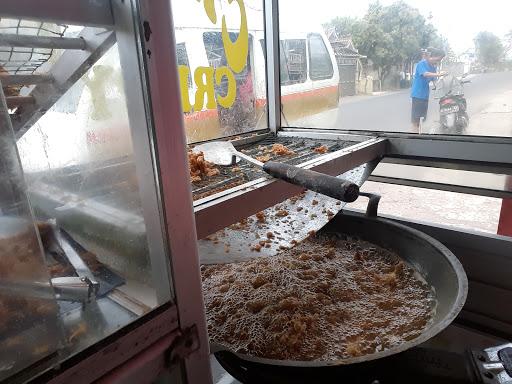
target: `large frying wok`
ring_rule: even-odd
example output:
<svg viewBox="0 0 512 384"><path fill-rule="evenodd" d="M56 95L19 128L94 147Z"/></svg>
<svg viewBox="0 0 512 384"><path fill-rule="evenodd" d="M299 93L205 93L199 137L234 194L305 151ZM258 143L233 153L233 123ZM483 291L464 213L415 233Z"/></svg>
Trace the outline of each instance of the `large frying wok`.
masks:
<svg viewBox="0 0 512 384"><path fill-rule="evenodd" d="M461 264L449 249L433 238L419 231L387 219L377 217L377 207L380 196L360 193L371 198L365 215L339 213L320 231L324 233L339 234L355 236L396 252L405 262L414 267L435 290L438 303L434 319L419 337L387 350L368 355L339 360L327 361L300 361L267 359L234 352L224 345L211 343L211 351L217 353L221 365L225 356L234 355L243 361L257 363L263 366L281 366L310 368L315 367L344 366L356 363L366 363L403 352L424 342L435 336L449 325L455 318L463 307L467 294L468 284L466 275Z"/></svg>

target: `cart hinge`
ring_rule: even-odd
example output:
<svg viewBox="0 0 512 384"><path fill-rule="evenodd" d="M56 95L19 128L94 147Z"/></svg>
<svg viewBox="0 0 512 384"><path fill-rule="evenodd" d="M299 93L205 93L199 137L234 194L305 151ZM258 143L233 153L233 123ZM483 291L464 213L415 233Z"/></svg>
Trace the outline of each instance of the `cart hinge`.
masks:
<svg viewBox="0 0 512 384"><path fill-rule="evenodd" d="M188 356L199 348L199 339L196 325L183 329L179 332L181 333L174 341L171 345L168 350L168 356L167 361L171 366L179 361L187 358Z"/></svg>

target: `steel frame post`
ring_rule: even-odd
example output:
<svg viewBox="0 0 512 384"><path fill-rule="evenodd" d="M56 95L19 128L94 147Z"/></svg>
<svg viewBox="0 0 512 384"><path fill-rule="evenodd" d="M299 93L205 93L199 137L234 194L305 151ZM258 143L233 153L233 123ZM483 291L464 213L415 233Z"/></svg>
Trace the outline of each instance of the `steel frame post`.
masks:
<svg viewBox="0 0 512 384"><path fill-rule="evenodd" d="M12 34L0 34L0 44L3 46L17 47L38 48L61 49L67 49L86 50L86 41L80 38L57 37L49 36L32 36Z"/></svg>
<svg viewBox="0 0 512 384"><path fill-rule="evenodd" d="M275 134L281 127L281 99L280 78L279 29L279 19L278 0L265 0L264 5L265 29L266 68L267 78L267 95L268 125L271 131Z"/></svg>
<svg viewBox="0 0 512 384"><path fill-rule="evenodd" d="M151 110L148 104L148 98L145 75L146 75L141 42L141 35L138 24L134 22L138 16L136 12L136 7L133 0L127 1L113 0L111 4L115 22L115 31L122 71L130 130L132 138L134 156L137 177L151 265L153 287L156 291L159 305L174 297L170 280L170 267L165 247L163 215L160 199L158 180L153 160L156 156L152 134Z"/></svg>
<svg viewBox="0 0 512 384"><path fill-rule="evenodd" d="M0 81L2 84L2 86L23 85L31 85L47 83L53 83L53 77L48 75L40 75L4 75L0 77Z"/></svg>

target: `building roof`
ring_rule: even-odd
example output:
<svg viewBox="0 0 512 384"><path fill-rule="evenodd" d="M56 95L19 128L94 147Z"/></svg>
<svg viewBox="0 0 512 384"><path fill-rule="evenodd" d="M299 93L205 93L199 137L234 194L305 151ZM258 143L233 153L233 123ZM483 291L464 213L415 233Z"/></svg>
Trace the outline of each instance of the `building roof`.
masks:
<svg viewBox="0 0 512 384"><path fill-rule="evenodd" d="M366 56L359 54L358 50L354 45L351 36L347 35L339 35L333 28L327 31L327 35L332 46L336 56L356 58L365 58Z"/></svg>
<svg viewBox="0 0 512 384"><path fill-rule="evenodd" d="M351 57L361 58L365 58L366 56L359 54L358 50L354 46L351 37L345 37L343 38L330 40L332 46L336 56Z"/></svg>

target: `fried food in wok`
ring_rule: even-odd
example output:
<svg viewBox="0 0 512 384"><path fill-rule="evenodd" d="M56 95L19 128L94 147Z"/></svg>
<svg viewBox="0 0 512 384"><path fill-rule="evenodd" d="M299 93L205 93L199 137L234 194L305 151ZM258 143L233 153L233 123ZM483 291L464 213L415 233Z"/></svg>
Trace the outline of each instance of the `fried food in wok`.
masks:
<svg viewBox="0 0 512 384"><path fill-rule="evenodd" d="M371 354L397 346L420 335L432 319L435 308L435 297L432 289L410 266L406 264L394 253L367 242L355 239L345 240L324 236L312 238L272 258L257 258L246 262L202 267L203 286L210 339L240 353L272 359L308 361L329 361Z"/></svg>

